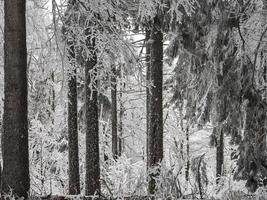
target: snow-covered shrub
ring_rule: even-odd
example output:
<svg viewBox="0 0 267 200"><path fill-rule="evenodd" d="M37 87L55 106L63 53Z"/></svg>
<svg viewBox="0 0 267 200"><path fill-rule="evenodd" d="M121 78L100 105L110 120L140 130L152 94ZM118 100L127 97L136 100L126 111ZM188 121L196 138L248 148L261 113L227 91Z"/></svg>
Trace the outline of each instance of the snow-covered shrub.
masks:
<svg viewBox="0 0 267 200"><path fill-rule="evenodd" d="M127 158L123 153L123 155L116 160L117 161L111 160L113 161L107 161L102 168L102 185L103 193L107 196L117 199L122 199L126 196L141 196L146 194L146 188L147 184L146 175L146 162L143 160L137 162L133 162L131 158Z"/></svg>
<svg viewBox="0 0 267 200"><path fill-rule="evenodd" d="M181 174L182 167L176 168L175 169L175 165L171 166L167 166L164 161L161 164L156 167L153 168L153 171L157 171L160 172L158 177L156 177L156 187L155 198L158 199L177 199L181 197L182 197L182 187L185 187L180 183L179 179L179 175Z"/></svg>

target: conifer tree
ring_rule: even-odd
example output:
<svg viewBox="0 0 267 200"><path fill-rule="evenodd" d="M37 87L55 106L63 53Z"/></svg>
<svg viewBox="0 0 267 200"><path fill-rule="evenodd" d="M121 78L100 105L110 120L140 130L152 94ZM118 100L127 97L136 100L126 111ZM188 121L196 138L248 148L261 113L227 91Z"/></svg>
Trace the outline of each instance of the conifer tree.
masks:
<svg viewBox="0 0 267 200"><path fill-rule="evenodd" d="M28 122L27 111L28 107L27 98L27 60L26 37L25 0L7 0L4 5L5 18L4 39L4 71L5 75L4 80L5 85L4 92L5 97L4 102L3 130L2 141L3 168L2 179L2 186L1 188L2 194L8 193L12 191L15 196L27 198L30 187L29 166L28 139Z"/></svg>
<svg viewBox="0 0 267 200"><path fill-rule="evenodd" d="M85 163L86 167L85 188L85 194L88 195L100 194L100 168L99 145L99 134L98 111L98 92L96 87L97 83L93 74L96 74L95 68L94 68L97 63L97 59L95 49L95 38L92 38L87 41L87 48L91 51L91 55L88 59L84 64L85 70L85 108L86 110L85 115L86 119L85 123L86 129L86 159Z"/></svg>
<svg viewBox="0 0 267 200"><path fill-rule="evenodd" d="M149 119L148 121L149 125L147 143L147 151L148 153L147 158L147 162L148 168L152 168L157 166L157 164L161 162L163 158L163 108L162 95L163 87L162 89L163 77L163 34L161 28L161 21L160 16L155 16L152 27L151 32L150 38L151 42L150 51L150 79L152 86L148 89L150 89L151 96L149 98L149 115L148 113ZM157 176L157 172L153 174L150 174L149 191L152 195L155 191L155 176Z"/></svg>

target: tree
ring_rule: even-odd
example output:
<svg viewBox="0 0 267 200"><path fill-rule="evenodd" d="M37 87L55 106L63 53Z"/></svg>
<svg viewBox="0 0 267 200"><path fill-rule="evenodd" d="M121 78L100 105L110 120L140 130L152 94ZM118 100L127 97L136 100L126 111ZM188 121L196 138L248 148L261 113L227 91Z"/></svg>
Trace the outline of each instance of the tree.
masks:
<svg viewBox="0 0 267 200"><path fill-rule="evenodd" d="M119 135L118 142L118 155L121 156L124 147L123 146L123 118L125 110L123 99L123 91L125 90L124 73L122 66L123 65L120 65L119 70L119 76L120 80L119 83L119 96L118 100L119 108L119 114L118 131Z"/></svg>
<svg viewBox="0 0 267 200"><path fill-rule="evenodd" d="M123 17L120 17L123 13L119 6L119 2L116 3L112 1L106 1L102 4L95 0L87 1L77 1L73 0L69 2L77 3L77 9L74 13L75 18L70 26L71 28L68 32L70 37L67 38L75 38L75 47L79 54L75 57L79 57L81 64L85 69L85 82L84 86L85 90L85 101L84 105L85 115L86 149L86 160L85 166L86 170L85 181L85 194L87 195L100 194L100 174L99 141L98 98L98 93L101 92L97 86L107 73L106 66L111 66L110 65L105 58L110 57L110 52L115 52L119 54L125 52L119 44L125 45L119 36L121 34L116 27L125 27L126 24Z"/></svg>
<svg viewBox="0 0 267 200"><path fill-rule="evenodd" d="M220 14L219 16L220 20L219 22L216 41L214 47L214 57L216 69L217 87L218 88L215 92L214 102L215 112L217 118L215 122L214 132L216 139L216 182L218 183L220 178L222 175L224 156L224 132L223 123L226 119L227 115L226 108L227 110L226 103L226 94L224 89L225 85L224 83L227 70L229 63L225 62L228 60L223 56L223 47L228 46L229 36L231 32L227 23L228 17L229 17L224 10L224 4L217 3L220 10ZM225 30L226 34L222 31Z"/></svg>
<svg viewBox="0 0 267 200"><path fill-rule="evenodd" d="M219 183L220 177L222 176L223 172L224 154L224 133L222 129L217 130L217 128L214 128L214 134L218 135L218 137L216 147L216 183Z"/></svg>
<svg viewBox="0 0 267 200"><path fill-rule="evenodd" d="M213 121L214 129L213 138L215 142L217 150L217 177L221 176L223 163L224 135L228 134L232 136L231 142L239 145L238 167L234 178L247 180L247 186L253 193L257 188L257 177L264 177L267 172L266 167L266 148L265 141L266 129L264 125L266 118L266 103L263 98L264 94L263 88L264 82L259 80L263 80L264 64L263 38L267 31L266 26L266 21L265 19L260 27L253 22L258 21L260 14L255 13L266 13L263 8L264 2L239 1L235 3L227 1L210 1L210 2L199 0L194 15L188 16L184 15L181 25L178 25L180 34L175 39L179 41L172 52L183 49L178 47L178 43L192 55L192 68L189 73L189 81L184 81L188 76L181 77L184 73L177 73L177 84L180 78L187 84L185 91L190 92L189 97L182 97L185 95L177 89L185 87L178 85L174 94L174 99L183 98L187 100L186 108L191 114L194 122L205 124L209 120ZM208 31L211 27L217 27L215 32ZM189 88L187 82L195 82L193 87L189 86ZM253 37L258 37L258 45L253 38ZM219 20L211 21L212 17ZM225 10L233 10L229 13ZM248 29L252 31L247 32Z"/></svg>
<svg viewBox="0 0 267 200"><path fill-rule="evenodd" d="M69 166L68 170L69 178L69 194L74 195L80 193L80 184L79 163L79 155L78 132L78 122L77 93L77 72L76 68L79 63L76 57L75 48L76 41L75 36L72 32L72 25L77 22L77 17L75 16L75 12L77 9L77 3L74 1L69 1L67 9L64 16L64 24L62 28L63 39L66 44L68 52L67 51L67 56L69 60L70 65L68 81L68 156Z"/></svg>
<svg viewBox="0 0 267 200"><path fill-rule="evenodd" d="M113 157L116 159L118 156L118 137L117 120L117 79L116 67L112 66L111 84L111 85L111 112L112 130L112 149Z"/></svg>
<svg viewBox="0 0 267 200"><path fill-rule="evenodd" d="M86 167L85 190L85 195L93 195L96 193L100 193L100 178L99 145L99 137L98 130L99 132L98 115L98 99L97 101L98 92L96 87L98 82L95 79L96 69L94 68L97 63L97 59L95 49L95 38L91 38L87 43L87 46L91 53L91 55L85 63L84 68L85 66L85 103L86 111L85 115L86 117L85 121L86 129Z"/></svg>
<svg viewBox="0 0 267 200"><path fill-rule="evenodd" d="M150 52L150 79L152 85L150 89L151 97L150 95L149 116L149 126L148 124L149 129L147 139L147 164L149 168L153 168L162 161L163 157L163 116L162 93L163 69L163 34L161 30L161 22L159 16L155 16L151 33L150 37L151 41ZM150 174L149 191L152 195L155 191L155 181L154 177L158 174Z"/></svg>
<svg viewBox="0 0 267 200"><path fill-rule="evenodd" d="M68 82L68 88L69 86L68 95L68 132L69 154L69 194L73 195L75 194L79 194L80 192L80 184L79 163L79 151L78 138L78 134L77 113L78 115L77 106L77 86L76 69L73 69L73 73L71 72L70 71L70 76ZM69 55L71 58L75 58L74 48L72 45L71 49L71 53L69 50Z"/></svg>
<svg viewBox="0 0 267 200"><path fill-rule="evenodd" d="M2 142L3 163L2 186L1 190L3 194L10 192L11 189L15 196L27 198L30 186L29 167L28 138L27 97L27 60L26 37L25 4L25 0L10 0L5 2L4 7L5 11L4 48L4 70L5 76L4 81L5 85L4 92L5 97L4 104L3 129Z"/></svg>

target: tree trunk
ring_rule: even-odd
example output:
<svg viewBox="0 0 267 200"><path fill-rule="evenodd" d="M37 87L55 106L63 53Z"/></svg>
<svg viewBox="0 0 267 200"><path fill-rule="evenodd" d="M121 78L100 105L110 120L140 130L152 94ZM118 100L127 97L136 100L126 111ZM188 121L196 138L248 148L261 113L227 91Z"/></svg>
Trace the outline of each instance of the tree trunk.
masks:
<svg viewBox="0 0 267 200"><path fill-rule="evenodd" d="M76 73L76 69L74 69L74 72L69 79L68 84L69 88L68 95L68 132L69 154L69 194L71 195L80 194L80 185L79 164L79 152L78 137L77 110L77 86Z"/></svg>
<svg viewBox="0 0 267 200"><path fill-rule="evenodd" d="M264 91L265 90L264 92L266 93L264 95L266 104L267 102L267 58L265 58L264 63L263 75L264 77L265 87ZM263 3L263 10L266 12L263 12L262 21L262 25L263 27L266 23L267 19L267 11L266 13L267 7L267 0L264 0ZM267 49L267 43L265 43L264 49ZM266 33L264 38L267 39Z"/></svg>
<svg viewBox="0 0 267 200"><path fill-rule="evenodd" d="M218 135L219 140L217 140L216 153L216 182L218 185L221 175L222 177L222 173L224 161L224 134L222 129L219 129L215 128L216 132L217 132L216 135Z"/></svg>
<svg viewBox="0 0 267 200"><path fill-rule="evenodd" d="M121 66L120 68L120 77L119 75L120 79L120 83L119 100L119 107L120 105L119 114L119 119L118 130L119 134L118 145L118 155L121 156L123 149L123 138L122 140L123 132L123 117L124 113L123 96L123 91L125 87L125 83L123 83L123 72Z"/></svg>
<svg viewBox="0 0 267 200"><path fill-rule="evenodd" d="M186 161L187 159L186 164L185 178L187 182L187 185L189 181L189 177L190 163L190 151L189 136L189 125L187 125L186 130Z"/></svg>
<svg viewBox="0 0 267 200"><path fill-rule="evenodd" d="M111 108L112 132L112 149L113 157L115 160L118 156L118 143L117 126L117 83L116 78L117 80L116 73L116 67L114 66L112 66L112 70L111 85Z"/></svg>
<svg viewBox="0 0 267 200"><path fill-rule="evenodd" d="M153 27L151 33L151 45L150 50L151 54L150 77L152 85L151 89L150 104L149 108L150 112L149 117L149 127L147 147L148 151L147 160L147 164L149 168L155 167L158 163L162 161L163 155L163 116L162 93L163 71L163 34L160 29L160 23L158 17L155 17ZM150 194L154 194L155 190L155 182L154 177L158 175L158 173L153 173L155 174L150 174L149 189Z"/></svg>
<svg viewBox="0 0 267 200"><path fill-rule="evenodd" d="M88 43L90 43L89 49L91 50L93 57L88 60L85 65L85 74L86 78L85 83L85 92L86 122L86 167L85 190L85 195L92 195L96 193L100 193L100 179L99 146L99 137L98 133L99 129L98 118L98 106L97 95L98 95L96 83L93 76L96 73L91 73L97 61L96 55L94 51L95 45L95 41L94 39Z"/></svg>
<svg viewBox="0 0 267 200"><path fill-rule="evenodd" d="M2 194L12 191L16 196L27 198L27 194L30 188L29 167L28 138L27 97L27 61L26 38L25 7L25 0L9 0L4 2L5 16L4 41L5 41L4 46L5 53L4 60L4 71L5 75L4 80L5 87L4 92L5 97L4 104L3 128L2 143L3 166L2 183Z"/></svg>
<svg viewBox="0 0 267 200"><path fill-rule="evenodd" d="M51 91L52 89L52 100L51 104L53 115L55 112L55 107L56 109L55 100L55 90L53 85ZM55 72L53 71L51 75L51 80L54 85L55 82ZM52 120L52 121L54 125L54 117Z"/></svg>
<svg viewBox="0 0 267 200"><path fill-rule="evenodd" d="M217 88L215 92L215 98L214 96L215 104L215 109L216 117L214 131L216 139L216 183L219 183L222 174L222 170L224 158L224 135L223 131L225 125L223 123L227 118L228 113L227 112L227 98L226 95L228 94L223 91L224 87L226 87L225 82L227 77L227 73L230 66L228 62L226 57L222 56L225 52L222 50L228 45L229 37L230 30L227 23L228 16L224 9L224 5L221 1L219 4L220 12L220 20L218 25L216 43L215 41L214 59L216 68Z"/></svg>

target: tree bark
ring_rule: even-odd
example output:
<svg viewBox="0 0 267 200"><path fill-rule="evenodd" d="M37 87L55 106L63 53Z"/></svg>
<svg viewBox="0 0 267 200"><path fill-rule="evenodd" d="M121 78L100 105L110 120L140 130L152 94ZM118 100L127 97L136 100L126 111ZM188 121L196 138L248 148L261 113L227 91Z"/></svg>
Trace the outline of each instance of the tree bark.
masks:
<svg viewBox="0 0 267 200"><path fill-rule="evenodd" d="M120 67L120 76L119 74L120 79L120 83L119 100L119 119L118 130L119 134L118 143L118 155L121 156L123 149L123 119L124 111L125 111L123 103L123 91L125 87L125 83L123 81L123 74L122 67Z"/></svg>
<svg viewBox="0 0 267 200"><path fill-rule="evenodd" d="M160 28L160 22L158 18L159 17L155 17L153 27L151 31L151 47L150 51L151 55L150 62L151 63L150 68L150 77L152 85L151 90L150 102L149 127L147 147L148 151L147 160L147 164L150 169L155 166L162 161L163 155L163 116L162 93L163 71L163 34ZM155 182L154 177L158 175L158 173L154 174L149 174L150 178L149 185L149 191L153 195L155 191Z"/></svg>
<svg viewBox="0 0 267 200"><path fill-rule="evenodd" d="M187 185L189 181L189 177L190 163L190 151L189 136L189 125L187 125L186 130L186 165L185 178L187 182Z"/></svg>
<svg viewBox="0 0 267 200"><path fill-rule="evenodd" d="M78 130L77 117L78 113L77 108L77 86L76 73L76 69L74 69L74 71L69 78L68 84L69 88L68 95L68 128L69 156L69 194L71 195L80 194L80 184L79 165L79 155L78 134Z"/></svg>
<svg viewBox="0 0 267 200"><path fill-rule="evenodd" d="M112 66L112 70L111 85L111 104L112 102L111 109L112 133L112 151L114 159L116 159L118 156L118 147L117 122L117 93L116 68L115 66Z"/></svg>
<svg viewBox="0 0 267 200"><path fill-rule="evenodd" d="M2 189L1 187L2 194L10 192L12 190L13 194L19 197L27 198L27 194L30 188L29 167L28 139L27 96L27 60L26 37L25 8L25 0L9 0L4 2L5 16L4 41L4 49L5 53L4 60L4 71L5 75L4 80L5 87L4 92L5 97L4 104L3 129L2 142L3 167L2 182Z"/></svg>
<svg viewBox="0 0 267 200"><path fill-rule="evenodd" d="M224 32L231 33L227 23L228 16L224 9L224 5L221 1L219 4L220 12L220 20L218 25L216 42L215 43L214 57L216 69L217 86L217 90L215 92L215 107L216 117L214 131L216 138L216 177L216 183L219 183L220 179L222 175L222 171L224 159L224 127L223 123L227 118L227 107L226 103L227 99L226 94L223 89L226 87L225 83L225 79L227 76L227 71L229 67L227 60L228 59L221 55L224 55L223 49L228 45L229 35Z"/></svg>
<svg viewBox="0 0 267 200"><path fill-rule="evenodd" d="M217 133L216 133L219 137L219 139L217 143L216 150L216 182L218 185L221 176L222 176L224 160L224 135L223 130L219 129L218 131L215 127L215 129Z"/></svg>
<svg viewBox="0 0 267 200"><path fill-rule="evenodd" d="M64 41L68 48L68 53L67 55L69 60L70 66L69 76L68 83L68 148L69 170L68 168L69 180L69 194L72 195L80 194L80 185L79 162L79 154L78 133L78 119L77 96L77 78L76 65L77 63L81 64L81 60L77 58L77 54L75 54L75 45L76 41L75 37L71 32L70 27L74 21L75 22L76 20L73 14L68 12L73 12L72 9L74 10L75 2L69 0L66 12L65 11L65 16L69 16L67 17L62 28L63 35L65 36ZM53 102L52 106L54 111L55 107ZM55 94L53 89L53 101L54 99L54 94ZM54 72L52 77L54 80ZM64 35L70 35L67 37Z"/></svg>
<svg viewBox="0 0 267 200"><path fill-rule="evenodd" d="M98 118L98 106L97 95L98 95L96 83L94 80L93 73L90 74L96 65L97 59L94 49L95 47L95 39L91 39L93 40L89 42L89 48L91 51L93 56L86 62L85 67L85 74L86 78L85 83L85 92L86 122L86 167L85 190L85 195L93 195L96 193L100 193L100 174L99 151L99 137L98 133L99 129Z"/></svg>

